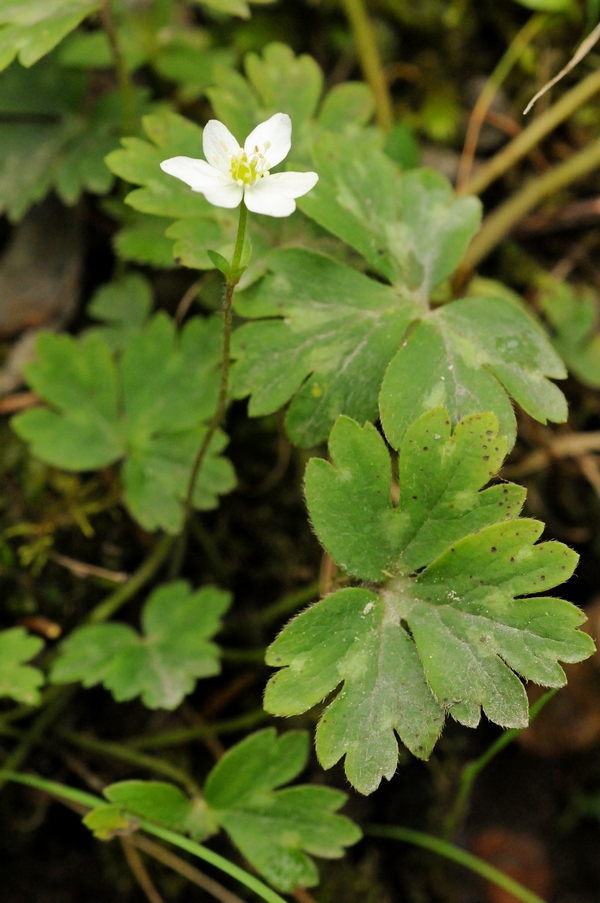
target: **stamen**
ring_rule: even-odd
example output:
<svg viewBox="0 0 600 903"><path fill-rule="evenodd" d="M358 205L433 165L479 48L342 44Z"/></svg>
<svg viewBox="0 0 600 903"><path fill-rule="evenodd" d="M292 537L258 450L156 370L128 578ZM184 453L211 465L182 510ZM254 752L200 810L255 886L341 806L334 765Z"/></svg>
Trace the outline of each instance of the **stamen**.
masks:
<svg viewBox="0 0 600 903"><path fill-rule="evenodd" d="M255 152L249 154L241 148L237 156L230 155L229 160L230 170L230 174L235 183L241 187L254 184L258 180L269 174L268 168L268 163L263 154L259 150L258 146L255 146Z"/></svg>

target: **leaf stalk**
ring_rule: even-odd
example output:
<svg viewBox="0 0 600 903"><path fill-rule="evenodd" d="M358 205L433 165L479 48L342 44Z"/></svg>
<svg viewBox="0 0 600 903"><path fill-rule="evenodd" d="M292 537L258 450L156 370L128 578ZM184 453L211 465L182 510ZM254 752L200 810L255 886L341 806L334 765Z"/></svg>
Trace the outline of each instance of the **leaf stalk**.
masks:
<svg viewBox="0 0 600 903"><path fill-rule="evenodd" d="M342 0L345 12L351 27L361 67L365 77L374 94L377 125L386 133L391 130L394 118L392 104L388 85L386 80L377 46L374 29L363 0Z"/></svg>
<svg viewBox="0 0 600 903"><path fill-rule="evenodd" d="M488 186L505 173L522 158L537 146L539 142L583 105L600 90L600 68L585 78L536 119L474 175L472 179L457 190L458 195L480 195Z"/></svg>
<svg viewBox="0 0 600 903"><path fill-rule="evenodd" d="M444 821L443 835L445 839L450 838L464 819L468 811L472 788L480 772L506 747L525 729L511 728L502 733L481 756L465 765L461 772L458 793L452 810ZM545 705L556 694L557 690L551 689L532 705L530 712L530 725Z"/></svg>
<svg viewBox="0 0 600 903"><path fill-rule="evenodd" d="M544 903L543 899L510 877L478 857L443 839L418 831L396 826L367 825L364 830L366 836L386 838L408 843L431 851L453 861L479 875L523 903Z"/></svg>
<svg viewBox="0 0 600 903"><path fill-rule="evenodd" d="M456 277L458 283L462 284L472 271L515 227L518 223L544 199L594 171L600 166L600 138L573 155L567 160L542 175L527 182L523 188L498 208L484 221L481 231L476 235L468 249Z"/></svg>
<svg viewBox="0 0 600 903"><path fill-rule="evenodd" d="M510 44L494 70L487 80L473 108L469 121L457 178L457 193L460 194L463 186L468 182L482 125L498 90L535 36L546 26L550 18L547 14L539 13L531 16Z"/></svg>
<svg viewBox="0 0 600 903"><path fill-rule="evenodd" d="M211 850L173 831L140 819L139 828L209 863L238 881L268 903L287 903L282 897L257 878ZM19 783L45 792L60 800L67 800L92 809L106 805L106 801L91 794L33 775L25 775L5 770L0 770L0 781Z"/></svg>

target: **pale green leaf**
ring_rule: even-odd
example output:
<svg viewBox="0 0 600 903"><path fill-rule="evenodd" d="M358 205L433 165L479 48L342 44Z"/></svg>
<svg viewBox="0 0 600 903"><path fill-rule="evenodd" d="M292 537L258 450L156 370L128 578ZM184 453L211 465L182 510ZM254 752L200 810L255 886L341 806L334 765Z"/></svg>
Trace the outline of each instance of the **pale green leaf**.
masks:
<svg viewBox="0 0 600 903"><path fill-rule="evenodd" d="M361 253L371 267L423 303L428 301L431 291L453 272L479 224L481 206L476 198L454 199L452 186L440 173L426 169L414 170L402 176L390 158L379 149L364 143L325 133L313 147L315 167L319 174L319 181L313 190L298 202L306 214Z"/></svg>
<svg viewBox="0 0 600 903"><path fill-rule="evenodd" d="M255 416L275 411L293 397L287 418L288 430L295 443L305 446L314 445L326 437L337 415L343 411L361 420L375 419L377 414L376 398L388 363L397 350L412 319L419 315L420 309L415 303L398 296L392 289L326 257L304 250L297 249L272 252L267 259L271 274L252 289L237 297L236 305L239 312L255 321L236 331L233 338L233 354L237 359L232 376L232 391L238 398L251 393L250 413Z"/></svg>
<svg viewBox="0 0 600 903"><path fill-rule="evenodd" d="M318 883L318 873L310 855L328 858L342 857L344 848L360 840L360 831L352 822L336 813L346 800L345 793L322 786L298 786L282 790L275 789L295 778L305 766L308 754L308 738L305 732L289 732L278 738L271 727L248 737L228 752L211 771L205 786L205 798L215 816L247 859L274 885L289 893L299 886L312 886Z"/></svg>
<svg viewBox="0 0 600 903"><path fill-rule="evenodd" d="M566 418L566 401L562 393L547 377L562 379L566 376L564 365L549 343L542 329L521 304L508 298L473 298L469 297L446 305L431 313L408 337L389 366L381 389L380 408L383 426L391 443L398 446L407 427L423 412L437 405L446 405L454 422L475 411L492 410L498 415L501 431L508 436L510 448L514 444L516 429L515 417L505 390L532 416L544 424L548 420L563 422Z"/></svg>
<svg viewBox="0 0 600 903"><path fill-rule="evenodd" d="M124 219L123 227L114 235L113 244L119 258L138 264L151 266L158 269L169 269L174 267L173 244L166 236L166 232L171 220L160 217L152 217L141 214L129 213Z"/></svg>
<svg viewBox="0 0 600 903"><path fill-rule="evenodd" d="M32 444L32 452L54 466L75 470L89 470L106 466L119 459L124 451L123 437L119 422L117 391L117 368L109 349L98 335L85 335L78 341L66 334L41 333L37 342L37 359L27 369L27 382L40 393L51 407L37 407L14 418L11 424L19 436Z"/></svg>
<svg viewBox="0 0 600 903"><path fill-rule="evenodd" d="M405 433L399 459L400 499L395 506L390 497L391 467L385 443L372 425L361 426L348 418L339 418L330 438L331 463L312 458L306 472L307 501L315 530L334 560L351 575L368 581L369 587L339 590L299 615L283 631L267 652L267 663L282 669L268 682L265 709L279 715L299 714L338 691L319 721L316 739L317 755L326 768L345 756L346 775L359 792L368 793L394 774L398 758L396 734L417 757L429 756L447 713L463 724L475 727L482 711L502 727L524 727L527 722L527 699L520 677L548 686L561 687L567 679L558 663L580 661L593 651L591 638L576 629L586 617L570 603L550 597L521 598L527 594L547 591L571 576L578 556L559 542L536 543L544 526L529 519L516 519L524 499L523 489L503 483L480 490L500 466L507 446L493 413L464 417L452 435L449 414L441 407L422 415Z"/></svg>
<svg viewBox="0 0 600 903"><path fill-rule="evenodd" d="M107 787L103 793L113 805L97 810L99 828L109 835L120 827L119 816L126 827L134 817L158 823L175 831L202 839L223 827L248 861L273 884L285 891L318 883L318 874L311 857L337 858L343 856L344 848L360 840L361 832L349 819L336 813L346 800L346 794L326 787L306 785L276 789L297 777L307 764L308 738L306 732L292 731L278 738L274 730L270 728L248 736L227 752L209 773L204 790L204 796L190 799L171 784L148 781L124 781Z"/></svg>
<svg viewBox="0 0 600 903"><path fill-rule="evenodd" d="M249 413L254 416L271 413L292 399L287 416L287 429L294 443L308 447L323 440L340 412L361 420L376 420L376 397L378 392L383 425L392 444L399 444L408 425L425 411L444 403L454 423L470 413L494 409L512 447L517 427L508 393L539 421L564 419L567 406L561 391L546 378L563 378L566 371L539 325L518 301L507 298L465 298L428 313L410 295L386 286L328 258L306 250L288 249L270 253L266 262L271 273L249 290L236 296L237 311L253 321L235 331L232 348L236 363L232 373L232 393L237 397L251 395Z"/></svg>
<svg viewBox="0 0 600 903"><path fill-rule="evenodd" d="M104 162L104 156L117 144L122 122L120 97L117 92L106 95L91 107L90 113L82 114L85 92L85 74L61 69L49 61L43 61L31 70L26 70L16 63L0 76L0 136L0 212L4 212L13 220L20 219L30 206L42 199L53 187L64 202L70 205L76 202L85 190L102 194L109 190L114 179ZM138 105L143 103L144 95L136 91L135 99Z"/></svg>
<svg viewBox="0 0 600 903"><path fill-rule="evenodd" d="M320 719L316 736L317 755L324 768L329 768L344 756L347 779L361 793L375 791L383 775L390 781L398 766L398 749L395 732L414 755L427 759L439 736L444 722L444 710L429 688L415 647L404 630L388 617L382 599L368 589L352 588L338 591L295 618L268 649L266 663L281 669L268 683L264 701L266 710L279 715L299 714L318 704L342 684L342 688Z"/></svg>
<svg viewBox="0 0 600 903"><path fill-rule="evenodd" d="M32 659L40 652L44 645L43 641L38 637L29 636L23 627L15 627L0 631L0 697L10 698L20 703L31 705L37 705L40 701L40 694L39 689L45 679L43 673L36 668L23 663Z"/></svg>
<svg viewBox="0 0 600 903"><path fill-rule="evenodd" d="M207 88L214 83L216 66L231 67L235 64L235 52L231 49L210 49L207 33L197 30L183 31L168 44L160 49L153 63L154 68L165 78L172 80L178 85L178 95L184 103L189 103L205 95Z"/></svg>
<svg viewBox="0 0 600 903"><path fill-rule="evenodd" d="M194 593L184 580L160 586L152 593L144 606L141 619L143 632L141 636L127 625L115 623L85 626L77 629L64 641L52 666L51 678L54 683L67 683L79 681L87 688L102 683L118 701L125 701L140 695L147 708L175 709L185 696L192 692L198 679L220 673L219 649L211 640L220 628L221 620L231 601L230 594L213 587L206 587Z"/></svg>
<svg viewBox="0 0 600 903"><path fill-rule="evenodd" d="M170 318L160 313L143 326L132 328L122 357L98 330L92 330L77 340L65 335L42 334L38 341L38 360L27 369L28 381L50 407L35 408L17 415L12 422L15 431L31 445L33 453L46 462L68 470L91 470L123 460L124 501L133 516L149 531L161 527L176 534L181 527L190 474L218 397L221 320L192 318L178 335ZM222 433L214 435L198 477L194 503L199 509L215 507L218 494L229 491L236 481L230 463L219 456L227 441Z"/></svg>
<svg viewBox="0 0 600 903"><path fill-rule="evenodd" d="M554 347L571 372L586 385L596 388L600 387L600 335L597 322L598 317L596 292L592 289L577 289L565 282L544 277L538 297L539 306L549 322L554 332L552 340Z"/></svg>
<svg viewBox="0 0 600 903"><path fill-rule="evenodd" d="M102 286L96 291L87 308L87 313L96 320L102 321L105 325L87 331L99 333L106 344L113 350L122 350L128 343L130 336L141 328L147 322L153 303L151 286L145 277L138 273L129 273L117 281Z"/></svg>
<svg viewBox="0 0 600 903"><path fill-rule="evenodd" d="M48 53L67 35L72 31L89 15L97 10L100 4L98 0L0 0L0 69L6 68L17 55L20 63L27 67L31 66Z"/></svg>
<svg viewBox="0 0 600 903"><path fill-rule="evenodd" d="M475 415L462 419L452 435L450 422L445 409L437 408L419 418L409 429L403 442L400 463L401 503L395 508L390 497L391 466L388 452L377 430L368 422L362 430L355 421L345 417L339 418L329 440L329 449L333 466L322 459L311 459L306 475L306 494L312 521L318 535L334 559L348 572L365 580L381 581L401 557L404 569L417 570L446 549L449 544L484 526L519 516L526 492L519 486L499 485L479 491L500 468L506 453L506 438L498 435L497 418L492 414Z"/></svg>
<svg viewBox="0 0 600 903"><path fill-rule="evenodd" d="M213 78L213 85L207 89L207 95L214 110L216 118L223 122L238 140L243 142L245 138L259 122L264 121L267 117L261 107L259 99L253 88L241 74L228 67L216 65L214 69Z"/></svg>
<svg viewBox="0 0 600 903"><path fill-rule="evenodd" d="M574 0L514 0L520 5L533 10L549 13L572 12L577 12L578 8Z"/></svg>
<svg viewBox="0 0 600 903"><path fill-rule="evenodd" d="M136 831L139 824L132 818L124 815L120 807L115 805L105 805L92 810L82 819L83 823L93 834L97 839L105 841L110 840L116 836L126 836Z"/></svg>
<svg viewBox="0 0 600 903"><path fill-rule="evenodd" d="M244 19L250 18L250 8L246 0L194 0L199 4L223 14L237 16Z"/></svg>
<svg viewBox="0 0 600 903"><path fill-rule="evenodd" d="M104 794L107 799L121 808L137 816L160 824L180 833L189 834L196 839L203 839L215 832L218 828L213 817L205 803L201 798L190 800L183 792L173 785L164 782L129 780L110 785L104 789Z"/></svg>
<svg viewBox="0 0 600 903"><path fill-rule="evenodd" d="M335 133L343 133L348 129L349 125L364 126L371 120L375 111L375 102L371 88L363 82L344 82L333 87L324 98L318 117L318 123L322 128Z"/></svg>
<svg viewBox="0 0 600 903"><path fill-rule="evenodd" d="M282 43L275 42L269 44L263 49L262 56L252 53L247 54L245 61L245 68L248 79L261 100L262 106L268 115L278 112L287 113L292 120L293 129L297 129L314 116L323 88L323 73L314 59L307 54L295 56L291 48Z"/></svg>

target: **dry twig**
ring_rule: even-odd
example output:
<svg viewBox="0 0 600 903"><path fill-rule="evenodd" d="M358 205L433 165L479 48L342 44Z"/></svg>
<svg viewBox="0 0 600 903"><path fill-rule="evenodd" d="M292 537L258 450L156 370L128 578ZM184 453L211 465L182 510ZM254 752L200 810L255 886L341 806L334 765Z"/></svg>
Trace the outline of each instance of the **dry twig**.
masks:
<svg viewBox="0 0 600 903"><path fill-rule="evenodd" d="M221 903L244 903L241 899L214 880L184 860L172 853L161 845L154 842L141 835L135 834L130 839L132 844L158 861L170 868L210 894Z"/></svg>
<svg viewBox="0 0 600 903"><path fill-rule="evenodd" d="M130 838L122 837L120 839L122 848L129 867L135 879L145 894L150 903L164 903L163 899L156 889L144 865L138 852Z"/></svg>
<svg viewBox="0 0 600 903"><path fill-rule="evenodd" d="M76 576L83 578L90 576L95 576L116 583L124 583L128 580L130 575L125 572L116 572L94 565L85 563L53 551L49 554L49 558L56 563L64 567Z"/></svg>

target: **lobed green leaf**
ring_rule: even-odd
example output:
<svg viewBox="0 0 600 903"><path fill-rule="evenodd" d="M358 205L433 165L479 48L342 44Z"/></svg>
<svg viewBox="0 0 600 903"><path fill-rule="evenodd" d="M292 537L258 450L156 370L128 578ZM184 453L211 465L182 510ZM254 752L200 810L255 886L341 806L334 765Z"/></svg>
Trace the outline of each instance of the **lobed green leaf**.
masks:
<svg viewBox="0 0 600 903"><path fill-rule="evenodd" d="M100 4L98 0L0 0L0 69L4 69L18 56L20 63L26 67L31 66L55 47L89 15L97 10Z"/></svg>
<svg viewBox="0 0 600 903"><path fill-rule="evenodd" d="M385 432L392 444L398 446L408 426L425 411L443 403L455 423L468 414L493 409L499 418L502 431L513 445L517 426L508 393L539 421L566 419L566 402L560 390L547 378L563 378L567 372L538 323L513 298L464 298L426 312L406 291L392 288L328 258L305 249L281 249L267 256L268 276L236 299L236 310L253 321L235 331L232 348L237 361L232 373L232 391L238 398L250 394L249 413L254 416L272 412L292 398L286 422L289 435L298 445L309 446L324 440L337 415L346 414L360 421L377 419L376 395Z"/></svg>
<svg viewBox="0 0 600 903"><path fill-rule="evenodd" d="M46 59L29 72L16 63L0 75L0 151L0 211L6 213L12 221L20 219L30 206L41 199L53 188L66 205L73 205L85 190L102 195L109 191L114 179L104 162L104 157L117 144L122 122L121 98L117 92L109 93L92 105L89 113L83 113L86 81L83 73L67 71ZM145 93L136 90L135 101L140 108L145 101Z"/></svg>
<svg viewBox="0 0 600 903"><path fill-rule="evenodd" d="M511 448L516 438L516 422L507 394L511 395L531 416L545 424L548 420L563 422L567 415L567 405L563 393L547 378L562 379L567 375L564 365L549 343L540 325L529 315L521 304L508 298L476 298L468 297L454 302L430 313L408 337L390 363L380 392L380 412L386 435L393 446L398 447L407 428L422 412L438 405L446 406L454 423L467 414L493 409L499 418L501 431L507 436Z"/></svg>
<svg viewBox="0 0 600 903"><path fill-rule="evenodd" d="M105 324L87 331L98 333L109 348L114 351L122 351L127 345L132 335L145 325L153 305L151 286L147 279L139 273L129 273L117 281L101 286L94 294L87 308L88 315Z"/></svg>
<svg viewBox="0 0 600 903"><path fill-rule="evenodd" d="M85 626L74 631L63 643L51 669L51 680L55 683L81 682L86 688L102 683L119 702L140 696L148 708L174 709L194 688L197 679L220 673L219 650L211 639L220 628L221 618L231 602L230 594L210 586L193 593L185 580L159 586L150 596L142 609L142 636L127 625L115 623Z"/></svg>
<svg viewBox="0 0 600 903"><path fill-rule="evenodd" d="M450 183L440 173L426 169L415 170L402 175L389 157L377 148L325 133L313 146L315 167L319 173L319 181L313 190L299 201L300 208L309 216L359 252L373 269L420 303L426 303L432 291L453 272L480 222L480 203L474 198L455 199Z"/></svg>
<svg viewBox="0 0 600 903"><path fill-rule="evenodd" d="M278 739L273 728L268 728L246 738L224 756L211 771L205 786L205 799L215 816L247 859L274 885L289 893L299 886L312 886L318 883L318 873L309 855L331 858L342 857L345 847L357 842L361 835L359 829L348 819L335 813L346 801L346 794L326 787L302 786L281 790L275 789L293 779L305 766L308 753L308 739L305 732L288 732Z"/></svg>
<svg viewBox="0 0 600 903"><path fill-rule="evenodd" d="M596 295L593 289L577 289L567 283L544 276L538 297L538 303L553 330L552 342L554 347L570 371L584 384L596 388L600 385L600 335L597 328L597 314Z"/></svg>
<svg viewBox="0 0 600 903"><path fill-rule="evenodd" d="M226 753L208 774L203 796L190 799L174 786L160 782L142 781L124 781L107 787L104 792L111 805L98 810L98 818L86 817L85 823L105 838L129 828L134 817L140 817L201 839L223 827L248 861L274 885L288 892L318 883L318 873L311 857L336 858L343 856L344 848L360 840L361 832L349 819L336 813L346 800L346 794L326 787L306 785L277 789L297 776L305 768L308 752L308 737L305 732L291 731L278 738L273 728L269 728L247 737Z"/></svg>
<svg viewBox="0 0 600 903"><path fill-rule="evenodd" d="M343 411L361 420L377 418L376 398L389 360L398 347L411 320L420 313L413 301L398 296L392 289L326 257L304 250L273 251L268 258L270 273L258 286L237 297L236 308L242 315L261 320L245 325L233 334L232 353L237 361L232 373L232 393L239 398L251 393L250 414L256 416L275 411L294 396L287 418L288 431L295 442L303 446L314 445L326 437L336 416Z"/></svg>
<svg viewBox="0 0 600 903"><path fill-rule="evenodd" d="M26 370L29 383L50 407L33 408L14 417L11 424L18 435L30 444L35 455L48 463L67 470L92 470L122 461L123 499L133 517L150 531L161 527L175 534L181 527L191 471L218 397L221 324L218 319L191 318L179 334L168 316L160 313L143 325L132 329L122 356L99 330L91 330L78 340L66 335L42 334L38 340L37 361ZM220 456L226 444L225 436L218 432L212 439L197 482L194 504L202 510L216 506L218 494L229 491L235 483L232 466ZM128 282L122 290L139 291L139 283Z"/></svg>
<svg viewBox="0 0 600 903"><path fill-rule="evenodd" d="M44 645L43 641L39 638L28 635L23 627L15 627L0 631L0 697L7 697L24 704L37 705L40 701L40 694L39 689L45 680L43 673L37 668L23 663L32 659L40 652Z"/></svg>
<svg viewBox="0 0 600 903"><path fill-rule="evenodd" d="M339 418L330 438L331 463L311 458L306 473L306 496L314 528L333 559L351 575L370 582L369 588L340 589L295 618L267 650L267 663L280 669L266 686L265 709L279 715L300 714L338 691L319 721L316 738L317 755L325 768L345 757L346 776L360 792L369 793L395 772L398 755L396 735L415 755L427 758L436 741L447 713L465 725L476 726L482 713L504 727L524 727L527 723L527 700L521 678L557 688L567 682L559 662L579 662L594 651L590 637L576 629L586 618L573 604L549 597L522 598L528 594L545 592L571 576L578 557L562 543L537 543L543 525L528 519L516 519L525 498L522 488L501 483L482 489L500 466L508 445L493 414L475 414L461 420L452 434L448 411L438 407L421 416L405 433L399 457L399 502L394 504L390 493L391 465L385 443L371 423L363 427L348 418Z"/></svg>

